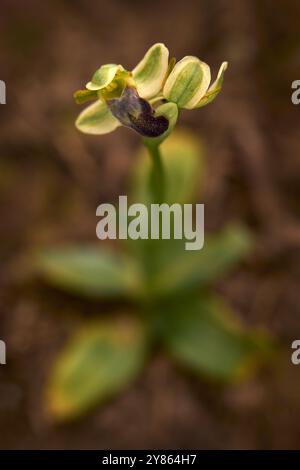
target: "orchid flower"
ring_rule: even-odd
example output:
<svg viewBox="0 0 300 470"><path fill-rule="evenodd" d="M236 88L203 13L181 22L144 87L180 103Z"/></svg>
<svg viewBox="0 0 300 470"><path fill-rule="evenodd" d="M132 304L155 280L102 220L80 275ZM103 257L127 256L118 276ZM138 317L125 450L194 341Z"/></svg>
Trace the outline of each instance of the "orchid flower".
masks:
<svg viewBox="0 0 300 470"><path fill-rule="evenodd" d="M76 122L76 127L84 133L99 135L109 133L121 125L131 128L146 138L155 138L157 145L166 138L176 124L180 108L191 109L201 107L212 102L221 90L224 74L227 67L227 62L222 62L216 81L209 87L211 77L209 66L196 57L186 56L175 65L175 59L169 60L169 51L163 43L156 43L148 50L143 58L132 71L126 70L122 65L112 64L102 65L94 74L91 79L86 85L86 89L77 91L74 95L76 102L80 104L92 100L96 100L94 103L81 112Z"/></svg>

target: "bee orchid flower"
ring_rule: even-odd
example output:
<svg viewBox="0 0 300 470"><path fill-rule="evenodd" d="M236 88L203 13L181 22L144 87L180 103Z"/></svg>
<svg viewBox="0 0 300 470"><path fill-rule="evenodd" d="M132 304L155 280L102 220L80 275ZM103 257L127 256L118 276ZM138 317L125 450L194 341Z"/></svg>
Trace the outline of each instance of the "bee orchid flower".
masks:
<svg viewBox="0 0 300 470"><path fill-rule="evenodd" d="M144 57L132 71L127 71L122 65L108 64L101 66L86 85L86 89L77 91L74 95L76 102L80 104L92 100L97 100L80 113L76 121L76 127L84 133L99 135L109 133L121 125L131 128L146 138L155 138L158 144L171 132L177 121L179 108L191 109L203 106L213 101L221 89L224 74L228 63L223 61L216 80L210 88L210 69L208 65L193 56L186 56L176 64L173 58L169 63L169 51L163 43L156 43L148 50Z"/></svg>

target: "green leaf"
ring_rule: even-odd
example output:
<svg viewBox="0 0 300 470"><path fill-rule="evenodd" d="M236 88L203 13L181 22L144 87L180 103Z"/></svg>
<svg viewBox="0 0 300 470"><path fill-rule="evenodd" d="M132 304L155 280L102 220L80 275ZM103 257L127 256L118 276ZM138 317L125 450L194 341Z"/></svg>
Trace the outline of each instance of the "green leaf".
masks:
<svg viewBox="0 0 300 470"><path fill-rule="evenodd" d="M200 100L196 106L198 108L206 105L210 103L216 98L220 91L221 91L224 78L224 74L228 66L228 62L223 62L219 70L217 77L215 81L210 87L207 92Z"/></svg>
<svg viewBox="0 0 300 470"><path fill-rule="evenodd" d="M96 102L89 106L84 110L80 114L77 119L75 124L78 130L84 133L96 135L100 135L112 132L114 130L121 125L120 123L112 114L104 101L98 99Z"/></svg>
<svg viewBox="0 0 300 470"><path fill-rule="evenodd" d="M168 70L168 60L169 52L165 45L161 43L156 43L147 52L144 57L134 69L132 72L133 78L136 84L139 96L145 99L149 99L159 93L161 89Z"/></svg>
<svg viewBox="0 0 300 470"><path fill-rule="evenodd" d="M152 290L157 293L164 294L192 288L211 282L223 275L238 263L243 257L247 255L253 245L252 238L247 229L236 225L230 225L217 234L209 236L205 239L203 249L196 251L186 251L184 246L185 240L159 240L156 247L160 252L156 255L157 265L154 270Z"/></svg>
<svg viewBox="0 0 300 470"><path fill-rule="evenodd" d="M56 248L43 250L37 255L35 264L37 270L47 282L66 291L80 295L97 298L106 297L134 297L139 294L141 278L139 271L134 261L130 258L120 253L113 253L107 246L101 250L97 248L78 246L66 246L61 248Z"/></svg>
<svg viewBox="0 0 300 470"><path fill-rule="evenodd" d="M147 336L144 328L135 318L119 318L93 323L77 331L56 360L47 389L47 400L48 408L52 416L59 420L64 420L74 418L86 412L94 406L103 402L121 391L133 381L141 370L145 362L147 350Z"/></svg>
<svg viewBox="0 0 300 470"><path fill-rule="evenodd" d="M98 98L98 94L97 91L85 90L78 90L73 94L76 103L78 104L82 104L88 101L93 100Z"/></svg>
<svg viewBox="0 0 300 470"><path fill-rule="evenodd" d="M187 203L193 200L202 182L204 171L203 148L201 142L188 132L184 131L175 130L161 145L162 160L166 182L166 190L165 201L170 204L175 203ZM147 149L142 149L138 155L131 187L131 195L130 199L135 202L138 201L146 204L151 201L151 196L149 193L149 182L152 165ZM174 109L169 107L170 103L161 107L168 108L172 113ZM154 139L146 139L149 141Z"/></svg>
<svg viewBox="0 0 300 470"><path fill-rule="evenodd" d="M190 369L193 373L203 374L209 377L223 381L237 381L247 378L261 363L271 351L271 340L260 332L244 330L235 320L229 310L220 299L209 297L195 298L190 296L178 299L173 299L173 303L164 305L165 314L164 337L166 348L177 361Z"/></svg>
<svg viewBox="0 0 300 470"><path fill-rule="evenodd" d="M107 64L102 66L94 73L94 74L91 81L86 84L86 88L89 90L99 90L104 88L108 86L113 80L118 71L120 71L124 70L122 66L121 65L113 64Z"/></svg>
<svg viewBox="0 0 300 470"><path fill-rule="evenodd" d="M193 109L199 101L208 89L211 77L209 65L201 61L197 57L191 56L186 56L177 63L176 64L168 77L164 86L163 94L166 99L177 104L179 108Z"/></svg>

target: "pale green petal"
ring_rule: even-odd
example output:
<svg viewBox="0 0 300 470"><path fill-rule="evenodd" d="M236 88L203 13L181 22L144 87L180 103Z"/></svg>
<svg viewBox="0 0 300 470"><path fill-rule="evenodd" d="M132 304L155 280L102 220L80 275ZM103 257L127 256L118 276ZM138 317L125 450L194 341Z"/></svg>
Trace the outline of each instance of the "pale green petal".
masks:
<svg viewBox="0 0 300 470"><path fill-rule="evenodd" d="M73 94L76 103L78 104L82 104L88 101L97 99L98 97L97 91L84 89L86 90L78 90Z"/></svg>
<svg viewBox="0 0 300 470"><path fill-rule="evenodd" d="M181 108L191 109L195 107L207 90L211 79L210 69L208 65L197 58L192 56L186 56L176 64L166 81L163 91L164 97L169 101L174 102Z"/></svg>
<svg viewBox="0 0 300 470"><path fill-rule="evenodd" d="M101 100L99 100L94 103L81 112L76 121L75 125L80 131L84 133L98 135L105 134L111 132L121 125L117 119L112 115L105 102Z"/></svg>
<svg viewBox="0 0 300 470"><path fill-rule="evenodd" d="M228 62L223 62L219 70L217 77L215 81L208 90L206 94L202 97L196 106L197 108L200 107L204 106L210 103L214 100L221 90L224 78L224 73L228 66Z"/></svg>
<svg viewBox="0 0 300 470"><path fill-rule="evenodd" d="M147 52L144 57L134 69L132 72L134 80L136 84L138 93L143 99L148 99L156 95L161 89L167 72L169 52L165 45L161 43L156 43Z"/></svg>
<svg viewBox="0 0 300 470"><path fill-rule="evenodd" d="M123 69L123 67L119 65L113 64L107 64L102 66L94 73L94 74L91 81L86 84L86 88L90 90L98 90L102 89L106 87L111 83L115 76L118 71Z"/></svg>

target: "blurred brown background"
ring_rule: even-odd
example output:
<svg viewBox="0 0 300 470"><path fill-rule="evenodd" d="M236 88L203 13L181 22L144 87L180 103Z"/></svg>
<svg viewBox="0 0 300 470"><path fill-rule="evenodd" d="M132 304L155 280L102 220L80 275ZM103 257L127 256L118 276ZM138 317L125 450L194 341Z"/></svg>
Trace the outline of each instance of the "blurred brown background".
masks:
<svg viewBox="0 0 300 470"><path fill-rule="evenodd" d="M102 1L74 1L1 0L0 35L0 78L7 83L7 106L0 106L0 224L0 338L7 342L7 366L0 366L0 448L300 448L300 367L290 365L291 342L300 336L299 260L300 234L299 211L300 131L300 108L291 104L291 81L300 78L300 4L295 0L219 0L146 2L118 0ZM24 269L24 257L33 247L58 241L95 240L95 209L100 202L112 200L125 191L127 177L134 162L133 155L139 144L139 136L123 128L101 139L80 135L72 125L79 109L73 102L72 93L85 83L95 69L103 63L117 62L131 69L154 42L165 42L173 56L196 55L210 64L215 75L222 60L229 60L223 91L214 104L198 111L182 113L179 123L191 129L204 140L207 151L207 176L202 200L206 206L206 230L218 229L228 220L238 219L248 224L257 235L257 248L250 260L217 285L247 324L264 327L279 338L282 350L275 362L252 381L238 387L217 388L179 373L169 361L159 354L132 388L110 403L76 424L53 426L43 414L43 389L49 366L74 324L86 316L101 311L102 306L67 297L31 281Z"/></svg>

